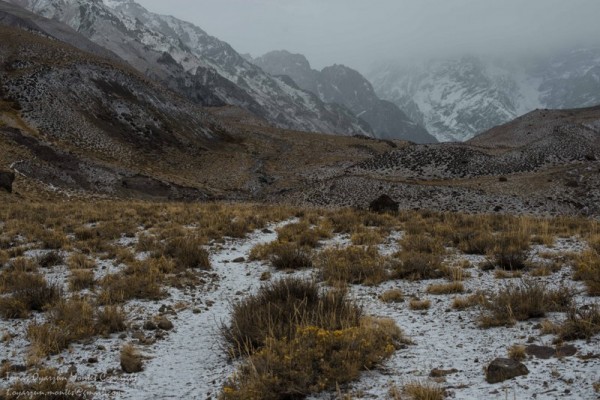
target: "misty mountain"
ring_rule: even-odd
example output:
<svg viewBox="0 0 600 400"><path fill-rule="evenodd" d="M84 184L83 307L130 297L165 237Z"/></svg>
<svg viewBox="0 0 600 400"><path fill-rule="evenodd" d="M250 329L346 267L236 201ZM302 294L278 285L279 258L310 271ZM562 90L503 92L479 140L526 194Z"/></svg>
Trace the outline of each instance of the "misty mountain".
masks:
<svg viewBox="0 0 600 400"><path fill-rule="evenodd" d="M378 95L397 104L411 119L424 126L441 141L464 141L480 133L538 108L554 108L561 109L587 107L600 104L600 49L586 49L557 54L551 57L507 60L501 60L476 56L434 60L408 66L390 63L379 66L369 75Z"/></svg>
<svg viewBox="0 0 600 400"><path fill-rule="evenodd" d="M350 109L356 115L370 124L377 137L387 139L398 139L414 141L418 143L437 142L423 127L411 121L395 104L378 98L370 82L357 71L342 65L335 65L327 67L319 71L312 69L307 59L302 54L293 54L284 50L270 52L251 61L270 74L277 76L288 76L302 89L316 94L323 102L340 104Z"/></svg>
<svg viewBox="0 0 600 400"><path fill-rule="evenodd" d="M318 97L290 85L283 80L269 75L246 60L227 44L208 34L194 25L169 16L163 16L148 12L145 8L129 0L61 0L10 0L9 2L23 7L45 17L63 22L93 42L111 51L149 77L160 81L170 88L201 105L210 106L235 105L246 109L279 127L307 131L317 131L344 135L361 134L372 136L370 127L344 107L323 103Z"/></svg>

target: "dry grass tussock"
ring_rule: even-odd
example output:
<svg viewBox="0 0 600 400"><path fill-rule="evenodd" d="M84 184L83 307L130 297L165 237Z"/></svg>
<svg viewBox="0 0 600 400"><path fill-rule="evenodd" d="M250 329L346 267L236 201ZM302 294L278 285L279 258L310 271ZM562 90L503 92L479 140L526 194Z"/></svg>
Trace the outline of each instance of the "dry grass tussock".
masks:
<svg viewBox="0 0 600 400"><path fill-rule="evenodd" d="M566 311L570 306L572 302L573 293L571 289L565 286L555 289L550 289L545 285L541 283L529 280L524 280L519 284L511 284L500 290L483 301L483 311L479 320L481 327L506 326L512 325L517 321L522 321L531 318L537 318L544 317L547 312L556 311Z"/></svg>
<svg viewBox="0 0 600 400"><path fill-rule="evenodd" d="M0 275L0 294L6 295L0 298L0 315L4 318L27 318L32 311L43 311L50 306L59 300L61 296L61 292L57 284L49 284L41 274L21 271L19 270L4 270Z"/></svg>
<svg viewBox="0 0 600 400"><path fill-rule="evenodd" d="M74 298L67 300L61 300L48 310L47 322L41 323L33 322L28 326L27 335L32 345L32 352L36 355L42 357L52 354L57 354L68 346L72 342L90 338L100 334L104 335L122 331L126 328L126 317L122 309L114 307L100 308L86 298Z"/></svg>
<svg viewBox="0 0 600 400"><path fill-rule="evenodd" d="M574 279L584 281L587 288L587 291L590 296L600 296L600 253L595 250L591 250L585 252L578 257L575 262L575 268Z"/></svg>
<svg viewBox="0 0 600 400"><path fill-rule="evenodd" d="M557 335L557 342L581 339L585 339L587 340L600 333L600 307L596 305L582 307L578 308L573 306L569 308L565 321L561 324L555 327L555 332Z"/></svg>
<svg viewBox="0 0 600 400"><path fill-rule="evenodd" d="M318 255L316 263L322 274L324 280L333 285L347 283L356 284L375 285L388 279L389 275L386 268L387 262L386 258L380 255L376 247L349 246L345 248L329 248L324 250Z"/></svg>
<svg viewBox="0 0 600 400"><path fill-rule="evenodd" d="M417 382L409 382L403 386L402 391L404 393L412 400L443 400L445 397L445 392L443 388L436 384L431 382Z"/></svg>

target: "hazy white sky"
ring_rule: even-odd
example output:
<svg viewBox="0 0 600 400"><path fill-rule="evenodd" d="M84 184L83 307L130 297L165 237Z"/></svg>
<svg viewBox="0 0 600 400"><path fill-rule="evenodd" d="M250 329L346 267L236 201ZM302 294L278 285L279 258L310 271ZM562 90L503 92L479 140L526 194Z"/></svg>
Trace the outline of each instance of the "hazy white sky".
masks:
<svg viewBox="0 0 600 400"><path fill-rule="evenodd" d="M135 0L151 11L170 15L195 23L210 34L229 43L239 52L258 56L272 50L284 49L307 56L313 67L318 69L336 63L342 63L365 72L376 61L387 59L405 59L440 56L470 52L500 53L513 52L536 52L547 48L586 45L590 43L600 44L600 0L181 0Z"/></svg>

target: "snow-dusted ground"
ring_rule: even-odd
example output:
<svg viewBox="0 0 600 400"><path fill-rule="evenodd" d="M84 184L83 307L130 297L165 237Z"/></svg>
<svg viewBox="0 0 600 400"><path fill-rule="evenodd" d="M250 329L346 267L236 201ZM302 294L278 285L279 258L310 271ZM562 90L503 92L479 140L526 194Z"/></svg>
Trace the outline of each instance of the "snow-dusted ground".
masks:
<svg viewBox="0 0 600 400"><path fill-rule="evenodd" d="M407 382L426 381L432 368L458 370L438 384L446 389L449 399L598 399L599 394L594 392L593 384L600 381L600 339L598 335L590 341L572 341L579 351L575 356L543 360L529 357L525 362L530 374L492 386L484 381L484 367L496 357L506 357L509 347L516 344L552 345L553 335L541 335L537 326L541 320L529 320L510 327L479 329L476 322L480 312L476 309L457 311L450 308L455 295L431 295L426 293L427 286L443 280L415 282L393 280L375 287L351 286L351 293L364 307L368 314L394 319L414 344L398 351L378 370L363 373L362 378L342 391L352 393L353 399L387 399L390 386L402 387ZM170 297L157 302L137 301L128 304L128 314L138 316L132 323L140 325L150 316L156 315L163 304L179 310L168 315L176 327L164 338L149 345L139 347L147 358L143 372L130 375L109 372L119 370L119 350L124 343L134 341L130 336L123 338L118 335L72 346L70 350L50 359L47 364L58 366L65 372L70 366L75 378L94 384L98 390L96 398L141 399L216 399L225 380L236 368L226 357L218 328L228 321L231 302L256 291L261 286L260 275L271 268L260 262L231 262L241 256L247 260L252 246L276 239L273 225L268 232L256 231L244 239L229 240L211 247L212 271L206 275L207 284L192 290L169 289ZM11 332L17 337L0 347L0 359L7 359L16 364L24 363L28 344L24 334L28 322L0 320L0 333ZM476 267L484 257L457 256L471 261L470 276L463 281L468 292L480 290L491 292L517 279L495 279L493 271L483 272ZM584 297L582 284L571 281L571 270L567 266L551 276L540 278L551 286L562 282L572 286L579 292L575 299L578 304L599 303L598 298ZM533 252L558 252L579 251L582 245L576 240L560 239L551 250L537 246ZM407 301L401 303L383 303L377 297L390 288L401 288ZM407 305L411 296L430 299L432 304L428 311L412 311ZM401 232L393 232L379 250L384 254L390 254L397 250ZM338 236L326 242L324 246L344 246L349 244L349 236ZM321 400L336 397L332 392L312 397ZM557 313L547 316L559 322L564 314ZM289 274L272 271L273 279ZM309 276L313 271L300 271L295 274ZM589 354L597 356L586 359L578 358ZM91 358L98 358L96 363L86 362Z"/></svg>

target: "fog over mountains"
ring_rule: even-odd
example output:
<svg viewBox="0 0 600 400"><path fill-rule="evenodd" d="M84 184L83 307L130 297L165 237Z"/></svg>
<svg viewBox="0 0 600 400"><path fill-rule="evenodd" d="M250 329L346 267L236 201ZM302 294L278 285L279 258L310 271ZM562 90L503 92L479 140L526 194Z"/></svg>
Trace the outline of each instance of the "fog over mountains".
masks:
<svg viewBox="0 0 600 400"><path fill-rule="evenodd" d="M467 56L432 60L413 64L387 63L375 68L369 75L378 95L382 98L393 102L413 120L423 126L440 141L464 141L495 126L505 123L521 115L539 108L563 109L587 107L600 104L600 48L582 48L575 50L557 52L549 56L522 58L496 58L481 56Z"/></svg>

